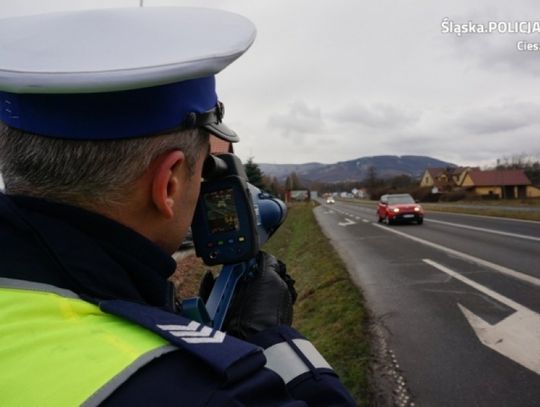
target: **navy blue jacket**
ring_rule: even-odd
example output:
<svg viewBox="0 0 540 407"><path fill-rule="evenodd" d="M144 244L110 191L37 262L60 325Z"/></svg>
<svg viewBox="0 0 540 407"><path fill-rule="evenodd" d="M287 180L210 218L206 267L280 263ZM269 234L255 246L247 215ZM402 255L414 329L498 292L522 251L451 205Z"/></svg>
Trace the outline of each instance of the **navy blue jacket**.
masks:
<svg viewBox="0 0 540 407"><path fill-rule="evenodd" d="M33 198L0 194L0 278L23 280L47 284L73 291L82 298L100 305L103 310L131 320L167 338L180 349L157 358L139 369L102 403L107 406L141 406L146 405L175 406L347 406L356 405L333 371L316 357L314 349L294 328L277 327L260 333L246 342L227 336L223 343L196 347L180 341L165 330L155 327L191 322L175 313L174 286L166 279L175 271L176 263L172 258L147 239L128 228L104 217L81 209ZM286 359L298 359L296 367L304 365L305 369L280 368L283 351L292 353ZM266 349L264 358L260 349Z"/></svg>

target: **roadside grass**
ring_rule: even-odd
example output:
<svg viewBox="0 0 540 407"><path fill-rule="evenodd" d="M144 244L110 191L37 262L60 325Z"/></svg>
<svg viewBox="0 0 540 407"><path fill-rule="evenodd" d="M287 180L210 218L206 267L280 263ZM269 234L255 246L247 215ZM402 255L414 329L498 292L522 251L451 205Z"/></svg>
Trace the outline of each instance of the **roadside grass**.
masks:
<svg viewBox="0 0 540 407"><path fill-rule="evenodd" d="M459 204L489 206L497 207L500 206L525 207L540 207L540 198L527 198L525 199L507 199L485 200L463 200L454 202L452 203ZM443 202L439 204L444 204Z"/></svg>
<svg viewBox="0 0 540 407"><path fill-rule="evenodd" d="M295 279L298 296L295 306L294 326L312 342L334 369L345 386L360 405L369 405L370 395L368 370L370 357L367 316L360 293L350 280L348 273L342 261L320 229L313 213L313 204L301 204L290 205L287 219L263 249L281 259L287 266L288 273ZM198 286L203 273L208 268L190 251L178 258L178 268L171 278L175 284L180 297L185 298L197 295ZM220 269L214 267L213 271L215 276Z"/></svg>
<svg viewBox="0 0 540 407"><path fill-rule="evenodd" d="M287 220L270 240L263 249L279 258L286 264L289 274L295 279L298 298L295 307L294 326L314 343L317 348L337 372L344 384L359 404L367 405L369 401L368 370L370 353L367 323L367 312L364 308L361 295L350 279L347 271L342 261L320 229L314 216L312 203L290 205Z"/></svg>
<svg viewBox="0 0 540 407"><path fill-rule="evenodd" d="M489 205L489 208L485 207L474 208L473 204L466 202L467 207L462 207L458 205L447 205L443 203L430 204L428 203L422 203L422 205L427 211L442 212L447 212L487 216L518 219L536 221L540 221L540 211L529 211L525 209L531 206L524 206L524 210L515 209L511 210L506 210L498 207L504 204L494 205ZM519 208L522 206L512 205L513 208ZM483 203L478 203L479 207ZM532 207L537 206L533 204Z"/></svg>

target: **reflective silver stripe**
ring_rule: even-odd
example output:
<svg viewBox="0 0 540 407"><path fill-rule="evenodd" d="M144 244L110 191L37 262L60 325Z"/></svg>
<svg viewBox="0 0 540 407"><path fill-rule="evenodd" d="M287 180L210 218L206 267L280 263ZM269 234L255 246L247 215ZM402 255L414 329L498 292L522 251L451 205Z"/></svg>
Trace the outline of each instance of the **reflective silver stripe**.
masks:
<svg viewBox="0 0 540 407"><path fill-rule="evenodd" d="M264 351L267 361L265 367L272 370L280 376L286 385L295 378L302 374L310 371L310 369L302 360L293 348L287 342L283 342L272 346ZM293 339L294 343L315 368L323 368L332 369L326 360L308 340L302 339Z"/></svg>
<svg viewBox="0 0 540 407"><path fill-rule="evenodd" d="M31 291L48 292L54 293L67 298L80 299L80 297L75 293L69 290L60 288L49 284L35 282L23 280L6 278L0 278L0 288L4 288L19 289Z"/></svg>
<svg viewBox="0 0 540 407"><path fill-rule="evenodd" d="M123 384L139 369L153 360L163 355L172 351L178 350L178 348L172 345L165 345L142 355L117 375L110 380L85 401L81 406L88 407L98 406L105 400L118 388Z"/></svg>

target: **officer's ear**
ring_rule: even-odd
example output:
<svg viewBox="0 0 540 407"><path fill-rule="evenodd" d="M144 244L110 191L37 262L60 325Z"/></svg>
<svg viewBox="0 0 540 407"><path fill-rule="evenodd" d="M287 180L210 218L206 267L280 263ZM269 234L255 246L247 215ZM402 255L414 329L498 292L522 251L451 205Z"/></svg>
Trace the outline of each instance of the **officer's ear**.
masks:
<svg viewBox="0 0 540 407"><path fill-rule="evenodd" d="M168 219L172 218L174 213L173 207L176 199L178 199L178 191L180 187L180 168L185 162L185 156L182 151L176 150L167 153L156 159L155 165L155 169L152 176L152 183L151 188L153 204L162 215Z"/></svg>

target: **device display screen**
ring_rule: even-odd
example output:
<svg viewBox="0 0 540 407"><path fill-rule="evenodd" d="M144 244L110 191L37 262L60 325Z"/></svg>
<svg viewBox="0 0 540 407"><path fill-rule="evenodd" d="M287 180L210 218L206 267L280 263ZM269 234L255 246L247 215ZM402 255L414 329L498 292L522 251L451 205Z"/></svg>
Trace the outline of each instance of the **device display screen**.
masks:
<svg viewBox="0 0 540 407"><path fill-rule="evenodd" d="M204 201L207 211L207 217L209 225L209 230L211 234L227 232L237 230L239 229L239 221L236 209L233 191L232 187L212 192L209 192L204 195Z"/></svg>

